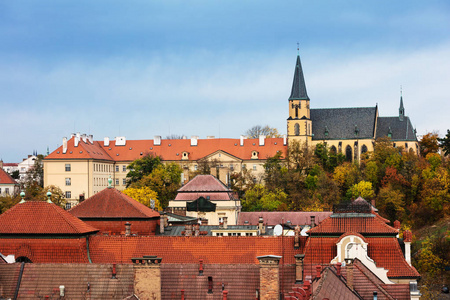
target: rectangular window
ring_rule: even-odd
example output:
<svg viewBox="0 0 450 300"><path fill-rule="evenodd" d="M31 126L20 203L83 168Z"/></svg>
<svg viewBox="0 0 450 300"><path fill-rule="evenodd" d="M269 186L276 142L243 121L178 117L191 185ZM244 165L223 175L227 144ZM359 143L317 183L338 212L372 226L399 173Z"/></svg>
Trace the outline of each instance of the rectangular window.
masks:
<svg viewBox="0 0 450 300"><path fill-rule="evenodd" d="M71 184L71 178L65 178L65 184L66 186L70 186Z"/></svg>
<svg viewBox="0 0 450 300"><path fill-rule="evenodd" d="M9 188L5 188L5 194L9 195Z"/></svg>
<svg viewBox="0 0 450 300"><path fill-rule="evenodd" d="M243 170L246 169L246 164L243 164L242 167Z"/></svg>
<svg viewBox="0 0 450 300"><path fill-rule="evenodd" d="M65 171L67 172L71 171L71 164L65 164Z"/></svg>
<svg viewBox="0 0 450 300"><path fill-rule="evenodd" d="M119 179L116 179L115 182L116 185L119 185Z"/></svg>
<svg viewBox="0 0 450 300"><path fill-rule="evenodd" d="M65 193L65 197L66 199L70 199L71 197L71 191L66 191Z"/></svg>
<svg viewBox="0 0 450 300"><path fill-rule="evenodd" d="M253 170L256 171L257 167L257 165L255 163L253 166Z"/></svg>
<svg viewBox="0 0 450 300"><path fill-rule="evenodd" d="M121 184L126 185L126 179L124 177L123 182L123 183Z"/></svg>
<svg viewBox="0 0 450 300"><path fill-rule="evenodd" d="M71 203L66 203L65 206L66 211L67 210L71 209Z"/></svg>
<svg viewBox="0 0 450 300"><path fill-rule="evenodd" d="M197 171L198 169L198 165L194 165L194 171Z"/></svg>
<svg viewBox="0 0 450 300"><path fill-rule="evenodd" d="M117 172L119 172L119 165L116 165L115 170Z"/></svg>
<svg viewBox="0 0 450 300"><path fill-rule="evenodd" d="M127 166L125 165L123 165L123 172L126 172L127 170Z"/></svg>

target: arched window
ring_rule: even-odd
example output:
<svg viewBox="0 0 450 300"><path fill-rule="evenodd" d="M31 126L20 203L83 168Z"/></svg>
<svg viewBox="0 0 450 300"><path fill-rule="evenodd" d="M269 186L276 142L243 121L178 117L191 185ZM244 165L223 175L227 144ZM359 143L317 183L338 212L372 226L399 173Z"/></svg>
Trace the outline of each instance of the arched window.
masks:
<svg viewBox="0 0 450 300"><path fill-rule="evenodd" d="M349 145L347 145L345 152L346 160L348 161L352 161L352 147Z"/></svg>
<svg viewBox="0 0 450 300"><path fill-rule="evenodd" d="M337 152L337 150L335 146L331 146L330 151L331 153L336 154Z"/></svg>
<svg viewBox="0 0 450 300"><path fill-rule="evenodd" d="M25 256L21 256L17 258L16 261L17 262L32 263L32 261L27 257Z"/></svg>
<svg viewBox="0 0 450 300"><path fill-rule="evenodd" d="M368 150L366 145L364 144L361 148L361 153L366 153Z"/></svg>
<svg viewBox="0 0 450 300"><path fill-rule="evenodd" d="M358 159L358 151L359 153L358 148L358 142L355 142L354 147L354 161L357 161Z"/></svg>
<svg viewBox="0 0 450 300"><path fill-rule="evenodd" d="M295 125L294 127L295 135L298 135L296 136L300 135L300 133L299 124L298 123L296 124Z"/></svg>

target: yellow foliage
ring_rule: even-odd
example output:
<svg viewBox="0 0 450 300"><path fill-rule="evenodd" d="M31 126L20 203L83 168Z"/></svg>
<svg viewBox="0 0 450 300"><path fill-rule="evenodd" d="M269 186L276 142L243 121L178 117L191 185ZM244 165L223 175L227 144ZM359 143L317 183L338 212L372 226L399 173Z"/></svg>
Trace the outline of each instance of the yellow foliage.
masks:
<svg viewBox="0 0 450 300"><path fill-rule="evenodd" d="M151 199L155 200L155 210L162 210L162 208L160 204L160 202L157 198L157 193L148 187L146 186L142 186L144 187L136 188L128 188L123 191L123 193L127 195L137 201L143 204L148 207L151 207L150 202Z"/></svg>

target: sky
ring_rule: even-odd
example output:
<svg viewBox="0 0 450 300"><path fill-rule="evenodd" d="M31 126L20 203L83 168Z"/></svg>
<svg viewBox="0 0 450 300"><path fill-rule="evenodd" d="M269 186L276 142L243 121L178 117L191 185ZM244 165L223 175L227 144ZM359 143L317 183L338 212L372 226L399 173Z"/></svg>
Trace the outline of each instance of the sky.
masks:
<svg viewBox="0 0 450 300"><path fill-rule="evenodd" d="M378 105L380 116L397 116L401 89L406 112L420 135L435 131L442 137L450 127L448 119L450 105L450 1L440 1L302 1L189 0L149 1L45 1L4 0L0 3L0 158L5 162L19 162L29 154L52 152L62 144L62 138L76 132L93 134L95 140L124 136L128 139L151 139L155 136L181 135L205 137L238 138L254 125L269 125L285 135L288 104L297 53L297 42L312 108L365 107Z"/></svg>

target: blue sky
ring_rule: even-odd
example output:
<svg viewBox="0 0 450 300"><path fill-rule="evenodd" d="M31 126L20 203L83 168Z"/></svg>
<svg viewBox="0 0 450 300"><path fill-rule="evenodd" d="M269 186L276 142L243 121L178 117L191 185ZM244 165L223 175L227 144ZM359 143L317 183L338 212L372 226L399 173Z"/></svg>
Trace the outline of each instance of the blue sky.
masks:
<svg viewBox="0 0 450 300"><path fill-rule="evenodd" d="M0 157L5 162L19 162L34 150L45 154L48 145L51 152L62 143L62 138L76 132L93 134L96 141L123 135L128 139L151 139L155 135L178 134L237 138L253 125L270 125L285 134L289 97L298 43L312 108L374 106L378 103L381 116L397 116L401 85L406 112L420 135L434 130L443 136L450 127L447 120L450 109L450 2L446 1L269 1L13 1L0 1L0 105L2 113L0 120Z"/></svg>

